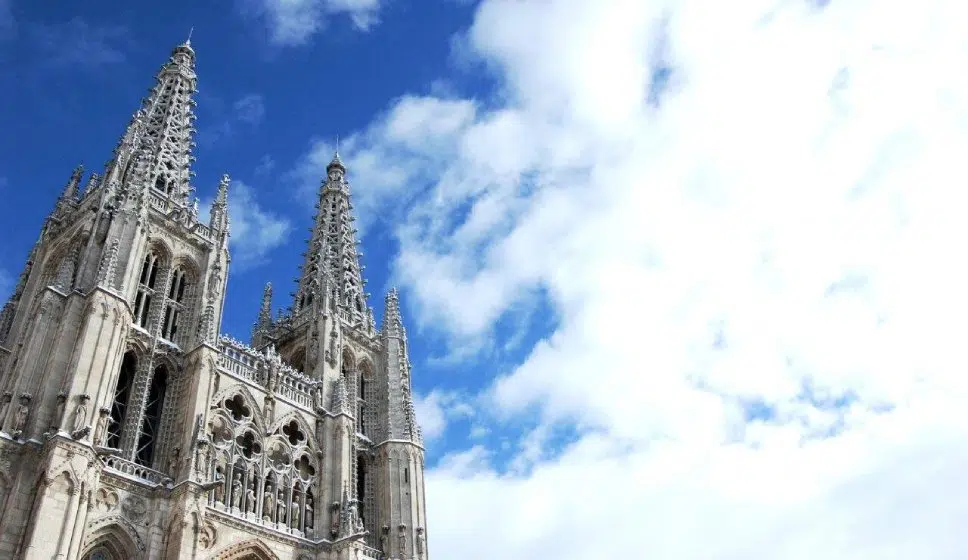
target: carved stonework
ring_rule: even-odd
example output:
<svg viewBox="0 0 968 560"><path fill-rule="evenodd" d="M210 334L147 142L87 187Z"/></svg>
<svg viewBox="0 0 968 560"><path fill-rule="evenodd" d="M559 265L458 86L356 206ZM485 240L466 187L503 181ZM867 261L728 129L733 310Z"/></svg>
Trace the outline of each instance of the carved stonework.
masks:
<svg viewBox="0 0 968 560"><path fill-rule="evenodd" d="M16 413L14 417L14 423L12 432L15 439L19 439L22 436L28 420L30 412L30 403L32 396L28 393L22 393L19 398L19 402Z"/></svg>
<svg viewBox="0 0 968 560"><path fill-rule="evenodd" d="M130 496L125 497L121 503L121 509L126 517L132 521L137 523L143 520L148 511L146 502L140 497L128 495Z"/></svg>
<svg viewBox="0 0 968 560"><path fill-rule="evenodd" d="M187 43L177 46L155 78L154 85L122 136L101 178L93 176L81 194L82 177L75 172L32 249L13 295L0 312L0 390L0 504L7 507L3 536L14 556L87 558L100 545L114 558L180 557L189 554L201 559L266 558L428 560L424 520L423 471L398 461L405 451L424 464L409 381L420 374L410 367L399 294L390 291L379 331L368 300L346 166L335 154L317 196L318 209L292 298L274 311L271 286L253 295L252 310L226 310L225 293L230 261L228 238L234 204L227 174L218 184L207 225L200 222L192 184L193 95L196 89L193 48ZM251 347L218 332L225 314L256 318ZM22 532L15 519L36 515L36 532ZM395 449L394 462L388 466L387 448Z"/></svg>
<svg viewBox="0 0 968 560"><path fill-rule="evenodd" d="M199 545L204 549L209 549L215 546L217 539L217 531L214 524L209 521L204 521L199 531Z"/></svg>
<svg viewBox="0 0 968 560"><path fill-rule="evenodd" d="M90 428L87 424L88 420L88 404L90 400L90 396L86 394L82 394L77 397L78 403L75 409L71 434L74 439L81 439L90 433Z"/></svg>
<svg viewBox="0 0 968 560"><path fill-rule="evenodd" d="M118 508L119 500L117 492L111 489L105 488L101 488L95 493L94 506L97 511L103 513L109 513Z"/></svg>

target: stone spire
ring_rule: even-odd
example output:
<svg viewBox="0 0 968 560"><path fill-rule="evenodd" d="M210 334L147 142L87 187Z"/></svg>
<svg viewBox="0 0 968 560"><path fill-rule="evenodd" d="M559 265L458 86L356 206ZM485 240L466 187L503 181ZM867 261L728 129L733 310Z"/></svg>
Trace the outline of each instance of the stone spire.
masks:
<svg viewBox="0 0 968 560"><path fill-rule="evenodd" d="M354 323L365 324L368 311L360 262L361 253L357 248L356 229L352 228L353 218L349 186L345 178L346 169L337 152L327 167L327 176L321 183L316 215L295 296L293 308L297 313L303 309L310 307L313 301L323 296L326 276L331 279L335 294L336 308L340 315Z"/></svg>
<svg viewBox="0 0 968 560"><path fill-rule="evenodd" d="M61 197L61 201L68 202L73 202L78 198L80 182L84 172L84 165L78 165L73 171L69 180L66 185Z"/></svg>
<svg viewBox="0 0 968 560"><path fill-rule="evenodd" d="M388 410L386 431L388 439L407 440L419 443L421 438L416 420L411 390L411 368L407 343L407 338L400 309L399 294L394 287L386 294L382 330L383 346L386 353L386 374L388 378Z"/></svg>
<svg viewBox="0 0 968 560"><path fill-rule="evenodd" d="M172 199L179 204L188 205L191 192L190 184L193 141L195 116L193 110L195 103L191 96L196 92L195 54L188 41L173 49L169 59L157 73L155 84L130 122L115 151L114 157L108 165L105 182L134 183L139 186L156 188L159 193ZM136 155L148 156L143 169L134 170L130 164ZM145 146L150 146L149 154L139 154Z"/></svg>
<svg viewBox="0 0 968 560"><path fill-rule="evenodd" d="M210 229L217 231L226 231L229 225L228 214L228 189L230 182L230 178L228 174L223 174L218 187L216 197L211 207L210 214Z"/></svg>
<svg viewBox="0 0 968 560"><path fill-rule="evenodd" d="M401 338L405 340L406 336L399 304L399 295L396 288L391 288L385 298L385 305L382 329L385 337L396 338Z"/></svg>
<svg viewBox="0 0 968 560"><path fill-rule="evenodd" d="M273 324L271 312L272 300L272 282L265 284L259 315L252 332L252 346L259 348L266 343L269 342L268 335Z"/></svg>

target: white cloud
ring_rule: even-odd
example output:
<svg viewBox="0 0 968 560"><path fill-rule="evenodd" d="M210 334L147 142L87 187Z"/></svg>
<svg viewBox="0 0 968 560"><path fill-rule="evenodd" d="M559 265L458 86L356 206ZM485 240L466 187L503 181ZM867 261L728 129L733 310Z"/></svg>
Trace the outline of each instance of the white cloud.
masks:
<svg viewBox="0 0 968 560"><path fill-rule="evenodd" d="M100 25L93 25L78 16L68 21L57 23L32 23L27 29L32 51L40 53L44 58L44 63L55 67L90 68L119 63L126 60L125 52L132 42L130 30L124 26ZM14 19L4 16L5 7L0 3L0 33L11 30Z"/></svg>
<svg viewBox="0 0 968 560"><path fill-rule="evenodd" d="M265 115L265 108L263 98L260 94L246 94L233 103L233 110L235 114L235 119L251 126L256 126L261 123Z"/></svg>
<svg viewBox="0 0 968 560"><path fill-rule="evenodd" d="M556 313L557 327L479 397L493 427L512 430L538 411L539 426L520 436L510 475L490 466L498 450L480 446L454 452L428 477L430 549L443 558L775 558L960 558L968 555L954 528L968 521L968 500L952 490L968 463L963 317L968 313L965 203L963 154L968 148L968 77L954 70L968 64L968 43L960 27L967 9L958 2L831 2L822 9L811 3L679 1L484 0L462 42L463 53L480 57L501 83L495 105L457 98L405 97L358 136L345 152L371 158L355 178L363 216L402 206L396 272L423 325L445 329L457 347L471 337L492 338L497 320L543 293ZM555 425L577 428L579 440L563 452L553 436Z"/></svg>
<svg viewBox="0 0 968 560"><path fill-rule="evenodd" d="M354 27L365 32L378 22L380 0L249 0L247 7L265 19L269 30L271 42L283 46L290 46L303 44L325 25L327 18L342 15L349 17Z"/></svg>
<svg viewBox="0 0 968 560"><path fill-rule="evenodd" d="M422 429L425 440L431 442L438 439L443 435L447 428L448 421L457 418L473 418L476 413L474 408L467 402L461 399L460 395L455 392L446 392L435 390L426 395L422 395L418 393L414 395L414 406L418 421Z"/></svg>
<svg viewBox="0 0 968 560"><path fill-rule="evenodd" d="M233 267L240 270L262 264L272 250L282 245L286 240L292 229L291 223L285 218L263 208L257 199L255 191L244 182L233 180L229 188L230 249L232 253ZM213 199L208 199L200 204L200 216L207 215Z"/></svg>
<svg viewBox="0 0 968 560"><path fill-rule="evenodd" d="M348 169L347 179L351 186L358 220L354 224L363 236L374 219L387 216L383 207L389 197L394 197L396 214L405 209L408 196L416 193L417 186L430 180L432 175L426 171L442 166L453 147L448 143L472 122L476 109L474 103L470 101L405 96L399 100L367 130L342 140L340 144L340 156ZM300 196L314 196L320 182L326 176L325 168L332 161L335 150L334 142L315 140L291 174L299 184ZM416 190L408 192L410 185Z"/></svg>
<svg viewBox="0 0 968 560"><path fill-rule="evenodd" d="M203 145L212 146L219 142L224 142L233 138L239 131L240 127L250 130L256 129L264 119L266 111L263 96L259 94L250 93L242 96L232 103L229 111L222 109L218 111L222 116L215 126L201 130L199 134L199 140ZM223 103L219 99L213 99L217 107ZM257 171L262 168L261 164Z"/></svg>
<svg viewBox="0 0 968 560"><path fill-rule="evenodd" d="M0 268L0 306L2 306L13 292L15 279L13 275L6 270Z"/></svg>

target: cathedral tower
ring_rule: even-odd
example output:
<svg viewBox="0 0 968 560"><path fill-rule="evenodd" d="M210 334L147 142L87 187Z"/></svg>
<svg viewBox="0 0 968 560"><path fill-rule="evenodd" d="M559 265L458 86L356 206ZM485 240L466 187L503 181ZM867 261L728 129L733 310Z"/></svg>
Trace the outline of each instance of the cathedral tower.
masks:
<svg viewBox="0 0 968 560"><path fill-rule="evenodd" d="M422 440L414 417L405 334L396 291L387 295L382 328L378 330L367 302L345 165L335 156L321 185L315 222L290 308L272 318L272 286L266 286L250 346L219 334L229 265L229 176L219 182L206 224L199 216L192 188L195 53L189 41L173 49L100 175L75 168L45 221L12 296L0 312L0 557L82 560L206 558L427 559Z"/></svg>

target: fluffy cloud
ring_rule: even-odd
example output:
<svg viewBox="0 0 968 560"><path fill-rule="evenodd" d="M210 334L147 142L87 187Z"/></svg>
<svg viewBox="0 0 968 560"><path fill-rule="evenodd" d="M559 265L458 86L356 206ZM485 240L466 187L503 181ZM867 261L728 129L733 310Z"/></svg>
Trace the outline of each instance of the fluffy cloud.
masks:
<svg viewBox="0 0 968 560"><path fill-rule="evenodd" d="M131 42L130 32L126 27L92 25L78 16L66 22L51 24L32 23L27 29L29 39L32 44L32 49L42 55L45 64L58 67L80 67L87 68L123 62L126 58L124 51ZM0 3L0 29L12 26L13 18L4 16L4 6ZM9 12L9 5L5 10Z"/></svg>
<svg viewBox="0 0 968 560"><path fill-rule="evenodd" d="M477 446L451 454L428 476L430 546L437 557L582 559L626 556L656 558L962 558L968 551L953 528L968 521L968 500L951 491L968 465L962 316L968 314L968 266L961 240L968 239L961 155L968 146L968 78L953 70L968 64L968 45L958 24L967 9L955 1L930 0L914 9L901 2L798 3L681 1L484 0L460 42L462 55L478 58L499 81L496 100L487 104L454 96L403 97L346 147L363 217L391 206L398 209L400 251L394 267L422 324L443 327L453 344L512 335L496 328L502 319L545 298L556 314L556 328L533 346L524 360L481 392L476 409L491 411L491 428L507 432L538 415L538 425L520 437L510 462L492 447ZM574 429L574 441L564 449L555 433L561 426ZM444 421L437 412L421 416L439 432Z"/></svg>
<svg viewBox="0 0 968 560"><path fill-rule="evenodd" d="M312 35L322 28L327 18L342 14L347 15L358 30L366 31L377 22L380 5L380 0L249 0L242 4L245 12L258 15L265 19L271 42L283 46L299 45L308 41Z"/></svg>
<svg viewBox="0 0 968 560"><path fill-rule="evenodd" d="M6 302L6 300L11 294L13 292L15 279L14 276L4 269L0 269L0 302Z"/></svg>
<svg viewBox="0 0 968 560"><path fill-rule="evenodd" d="M236 100L233 104L233 111L236 119L241 122L253 126L259 125L262 121L265 115L265 108L262 96L258 94L248 94Z"/></svg>
<svg viewBox="0 0 968 560"><path fill-rule="evenodd" d="M252 93L243 95L227 106L219 98L209 98L217 116L217 124L200 131L198 136L200 144L211 147L217 143L229 141L242 130L254 130L261 124L264 119L266 111L263 96L259 94Z"/></svg>
<svg viewBox="0 0 968 560"><path fill-rule="evenodd" d="M235 179L229 189L230 244L233 260L233 266L241 270L261 264L270 251L282 245L286 240L292 229L291 223L286 219L262 207L256 198L254 190L248 185ZM209 199L201 203L200 215L206 216L213 200Z"/></svg>
<svg viewBox="0 0 968 560"><path fill-rule="evenodd" d="M471 418L475 416L476 412L472 405L462 400L456 392L445 392L436 390L426 395L415 394L414 399L415 411L425 439L429 441L437 440L447 430L448 419Z"/></svg>

